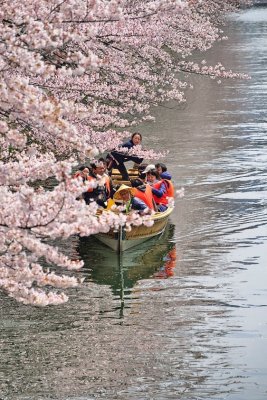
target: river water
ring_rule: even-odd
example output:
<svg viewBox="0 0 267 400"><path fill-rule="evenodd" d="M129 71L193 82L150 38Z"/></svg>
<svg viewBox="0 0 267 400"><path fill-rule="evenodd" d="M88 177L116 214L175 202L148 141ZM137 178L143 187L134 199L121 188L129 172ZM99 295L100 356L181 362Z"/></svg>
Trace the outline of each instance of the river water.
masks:
<svg viewBox="0 0 267 400"><path fill-rule="evenodd" d="M249 81L225 81L221 85L207 78L194 78L195 89L189 92L187 105L168 104L156 110L157 123L142 127L146 145L158 149L162 147L169 149L168 166L177 188L185 187L185 198L177 200L175 212L164 236L131 250L120 259L113 253L91 238L80 240L74 238L66 244L66 250L75 257L81 257L86 261L82 274L86 279L83 285L70 293L70 301L63 306L43 309L23 306L1 295L0 322L0 399L33 400L37 399L88 400L96 399L141 400L194 399L263 400L267 398L267 144L267 72L266 68L267 8L255 8L230 17L227 31L230 39L217 45L205 57L211 64L220 60L230 68L247 73L252 77Z"/></svg>

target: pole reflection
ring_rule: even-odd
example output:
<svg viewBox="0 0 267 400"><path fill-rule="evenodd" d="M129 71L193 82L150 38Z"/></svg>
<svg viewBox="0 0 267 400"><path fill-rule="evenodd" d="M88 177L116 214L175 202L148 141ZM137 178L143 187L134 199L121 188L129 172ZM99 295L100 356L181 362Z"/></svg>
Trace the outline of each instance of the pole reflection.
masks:
<svg viewBox="0 0 267 400"><path fill-rule="evenodd" d="M175 225L169 223L161 236L148 241L119 255L101 243L93 237L79 239L76 250L85 265L83 271L86 280L101 285L105 285L109 286L115 299L120 299L121 307L120 313L123 317L123 310L125 306L125 300L131 298L133 288L138 281L149 278L165 279L174 275L176 260L176 244L174 241Z"/></svg>

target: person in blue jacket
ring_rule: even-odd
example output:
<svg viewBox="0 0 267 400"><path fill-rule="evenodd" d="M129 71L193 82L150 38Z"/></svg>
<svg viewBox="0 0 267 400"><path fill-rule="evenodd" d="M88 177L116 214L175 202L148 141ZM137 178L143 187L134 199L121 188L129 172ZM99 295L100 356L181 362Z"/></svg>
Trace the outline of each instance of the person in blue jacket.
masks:
<svg viewBox="0 0 267 400"><path fill-rule="evenodd" d="M127 181L129 180L129 176L126 168L124 164L124 163L128 161L132 161L136 164L141 164L143 160L143 158L126 154L122 152L115 150L114 149L107 157L108 165L108 169L111 173L113 168L117 168L120 172L122 176L122 180L126 180ZM140 133L136 132L131 136L131 139L124 143L119 147L124 148L125 148L129 150L133 148L134 148L134 146L140 145L142 141L142 136Z"/></svg>
<svg viewBox="0 0 267 400"><path fill-rule="evenodd" d="M166 179L171 180L172 178L171 174L167 171L167 166L163 163L157 163L155 166L155 167L159 174L162 179Z"/></svg>

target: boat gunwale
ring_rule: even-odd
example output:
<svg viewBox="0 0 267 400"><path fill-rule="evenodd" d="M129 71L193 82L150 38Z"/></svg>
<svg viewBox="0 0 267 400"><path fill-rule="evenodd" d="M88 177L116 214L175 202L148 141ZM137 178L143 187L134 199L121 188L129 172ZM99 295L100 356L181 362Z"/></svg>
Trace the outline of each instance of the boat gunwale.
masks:
<svg viewBox="0 0 267 400"><path fill-rule="evenodd" d="M166 211L157 213L151 216L155 223L159 222L161 226L159 230L155 230L154 232L146 233L146 228L149 229L153 228L154 224L148 228L145 224L137 225L131 225L133 229L138 231L138 228L141 228L145 231L140 235L138 235L126 238L125 239L121 237L122 232L125 225L121 225L119 229L115 231L112 227L108 232L100 232L94 235L97 239L112 249L117 252L122 252L139 244L140 244L140 240L145 241L153 238L162 234L166 228L170 214L173 212L174 207L169 207ZM118 234L117 238L113 237L112 234L114 235L116 231ZM127 242L129 246L124 247ZM164 224L164 226L161 225Z"/></svg>

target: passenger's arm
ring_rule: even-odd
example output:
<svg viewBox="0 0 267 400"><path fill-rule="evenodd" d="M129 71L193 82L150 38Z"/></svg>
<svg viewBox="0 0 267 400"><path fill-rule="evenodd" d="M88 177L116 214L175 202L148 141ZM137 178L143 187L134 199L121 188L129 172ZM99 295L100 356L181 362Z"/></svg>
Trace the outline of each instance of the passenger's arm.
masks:
<svg viewBox="0 0 267 400"><path fill-rule="evenodd" d="M163 181L159 189L156 189L152 187L152 193L158 197L160 198L166 193L167 189L165 184L164 183Z"/></svg>

